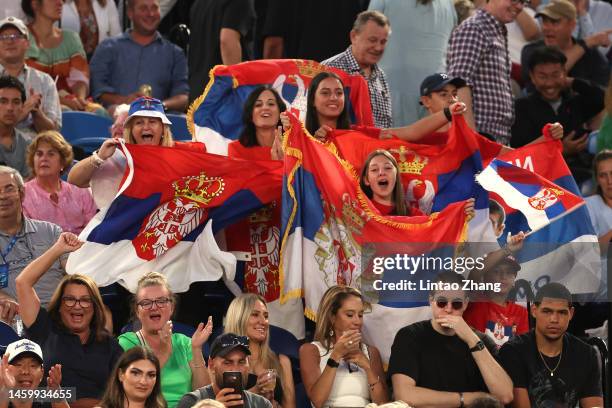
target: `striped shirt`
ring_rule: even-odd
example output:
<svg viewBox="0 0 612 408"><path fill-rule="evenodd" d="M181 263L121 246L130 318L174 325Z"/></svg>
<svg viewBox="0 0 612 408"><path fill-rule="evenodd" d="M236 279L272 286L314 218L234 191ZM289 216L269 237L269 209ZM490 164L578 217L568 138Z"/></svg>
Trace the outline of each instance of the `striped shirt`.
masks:
<svg viewBox="0 0 612 408"><path fill-rule="evenodd" d="M447 57L448 69L449 76L463 78L471 88L473 99L473 110L476 124L478 131L493 136L497 142L507 145L510 138L510 132L514 117L513 99L510 82L511 64L508 52L507 31L505 26L486 11L479 9L474 15L463 22L451 35Z"/></svg>
<svg viewBox="0 0 612 408"><path fill-rule="evenodd" d="M364 77L368 85L372 110L375 126L379 128L390 128L392 125L392 119L391 96L387 80L383 70L379 68L376 64L371 67L371 73L368 78L360 67L353 54L350 45L345 51L330 58L322 62L321 64L341 69L350 74L359 74Z"/></svg>

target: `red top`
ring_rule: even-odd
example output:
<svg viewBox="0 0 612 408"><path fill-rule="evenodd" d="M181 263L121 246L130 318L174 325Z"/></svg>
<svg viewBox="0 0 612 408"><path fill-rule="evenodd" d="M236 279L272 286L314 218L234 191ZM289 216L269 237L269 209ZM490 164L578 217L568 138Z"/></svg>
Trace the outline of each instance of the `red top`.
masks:
<svg viewBox="0 0 612 408"><path fill-rule="evenodd" d="M493 302L486 300L469 302L467 310L463 314L464 320L471 326L487 335L500 347L513 336L522 334L529 331L528 315L526 308L513 302L507 302L505 306L501 306Z"/></svg>

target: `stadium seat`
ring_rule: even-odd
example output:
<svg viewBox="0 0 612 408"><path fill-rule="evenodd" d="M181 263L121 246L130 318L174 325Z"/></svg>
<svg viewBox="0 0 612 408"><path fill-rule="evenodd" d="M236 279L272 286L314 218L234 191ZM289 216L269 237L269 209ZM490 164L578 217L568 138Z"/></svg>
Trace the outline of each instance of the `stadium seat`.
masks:
<svg viewBox="0 0 612 408"><path fill-rule="evenodd" d="M607 380L609 377L608 367L609 362L608 349L606 343L599 337L589 337L583 340L587 343L591 345L597 350L597 353L600 358L601 373L602 379L602 391L604 398L604 402L603 406L609 406L610 398L609 391L610 393L609 386Z"/></svg>
<svg viewBox="0 0 612 408"><path fill-rule="evenodd" d="M80 147L86 154L90 154L94 151L98 149L102 142L111 135L110 130L112 123L111 119L86 112L72 111L67 111L62 113L62 125L61 132L64 137L71 145Z"/></svg>
<svg viewBox="0 0 612 408"><path fill-rule="evenodd" d="M187 126L186 118L184 115L172 114L167 114L168 119L172 122L171 129L174 140L183 141L191 141L192 138Z"/></svg>

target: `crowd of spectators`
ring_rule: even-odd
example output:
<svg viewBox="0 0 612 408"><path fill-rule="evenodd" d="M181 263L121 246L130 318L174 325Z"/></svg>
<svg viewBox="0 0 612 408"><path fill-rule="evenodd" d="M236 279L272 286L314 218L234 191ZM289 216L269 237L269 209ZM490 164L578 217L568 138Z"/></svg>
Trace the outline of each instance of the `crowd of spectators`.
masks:
<svg viewBox="0 0 612 408"><path fill-rule="evenodd" d="M529 310L509 297L521 267L511 253L521 250L524 233L509 237L506 248L489 254L486 268L469 275L475 281L502 284L500 292L467 293L463 290L431 289L428 299L432 318L403 327L394 339L387 368L378 349L362 340L363 316L369 306L356 288L331 286L321 300L312 339L300 347L299 361L271 350L268 306L262 297L249 293L235 298L227 310L223 333L213 340L213 319L200 323L189 337L174 331L171 318L180 306L162 274L150 273L141 278L132 305L136 322L121 336L95 282L86 276L65 274L67 256L82 245L77 236L100 209L108 205L116 194L127 162L117 149L121 137L126 143L175 147L166 112L185 114L189 104L202 94L212 68L257 59L304 58L363 77L367 84L375 128L351 125L342 78L330 71L318 75L310 82L304 128L322 142L333 129L357 129L383 139L394 136L410 142L443 143L455 115L463 115L471 129L504 146L500 153L542 140L544 127L550 123L551 136L562 141L564 158L583 193L594 193L585 200L601 247L603 287L607 284L608 245L612 235L612 40L612 5L603 0L486 0L311 0L194 0L190 1L130 0L7 0L0 8L0 318L11 324L22 320L27 338L10 344L0 364L0 388L76 387L74 407L166 407L217 406L284 407L298 406L297 377L313 407L363 406L401 400L412 406L577 406L603 406L602 371L596 351L568 330L576 308L570 291L556 282L540 287ZM257 87L245 102L243 135L228 147L230 158L282 160L281 124L290 126L283 99L271 86ZM376 150L367 158L360 179L362 188L381 215L424 215L403 197L397 162L388 151ZM73 149L61 134L63 111L82 111L117 119L116 137L107 139L93 155L73 165ZM161 19L174 19L181 9L188 10L180 21L190 29L189 42L175 42ZM490 221L499 239L506 216L497 202L490 201ZM460 282L459 275L452 273L435 278L442 285ZM473 198L465 206L466 214L474 215ZM51 405L66 408L67 402L60 398ZM280 224L279 204L272 218Z"/></svg>

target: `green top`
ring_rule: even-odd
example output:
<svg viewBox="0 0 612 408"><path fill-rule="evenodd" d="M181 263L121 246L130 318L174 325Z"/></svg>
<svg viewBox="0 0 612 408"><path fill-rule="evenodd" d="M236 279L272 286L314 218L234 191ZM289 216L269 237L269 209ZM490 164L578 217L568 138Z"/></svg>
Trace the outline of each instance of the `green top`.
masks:
<svg viewBox="0 0 612 408"><path fill-rule="evenodd" d="M192 373L188 362L192 360L191 339L184 335L179 333L172 333L172 353L161 371L161 389L164 397L168 404L168 408L175 407L183 395L192 391ZM119 345L126 351L137 346L141 345L135 332L126 332L118 337Z"/></svg>
<svg viewBox="0 0 612 408"><path fill-rule="evenodd" d="M610 115L606 114L601 126L599 134L597 140L597 153L604 149L612 149L612 118Z"/></svg>

